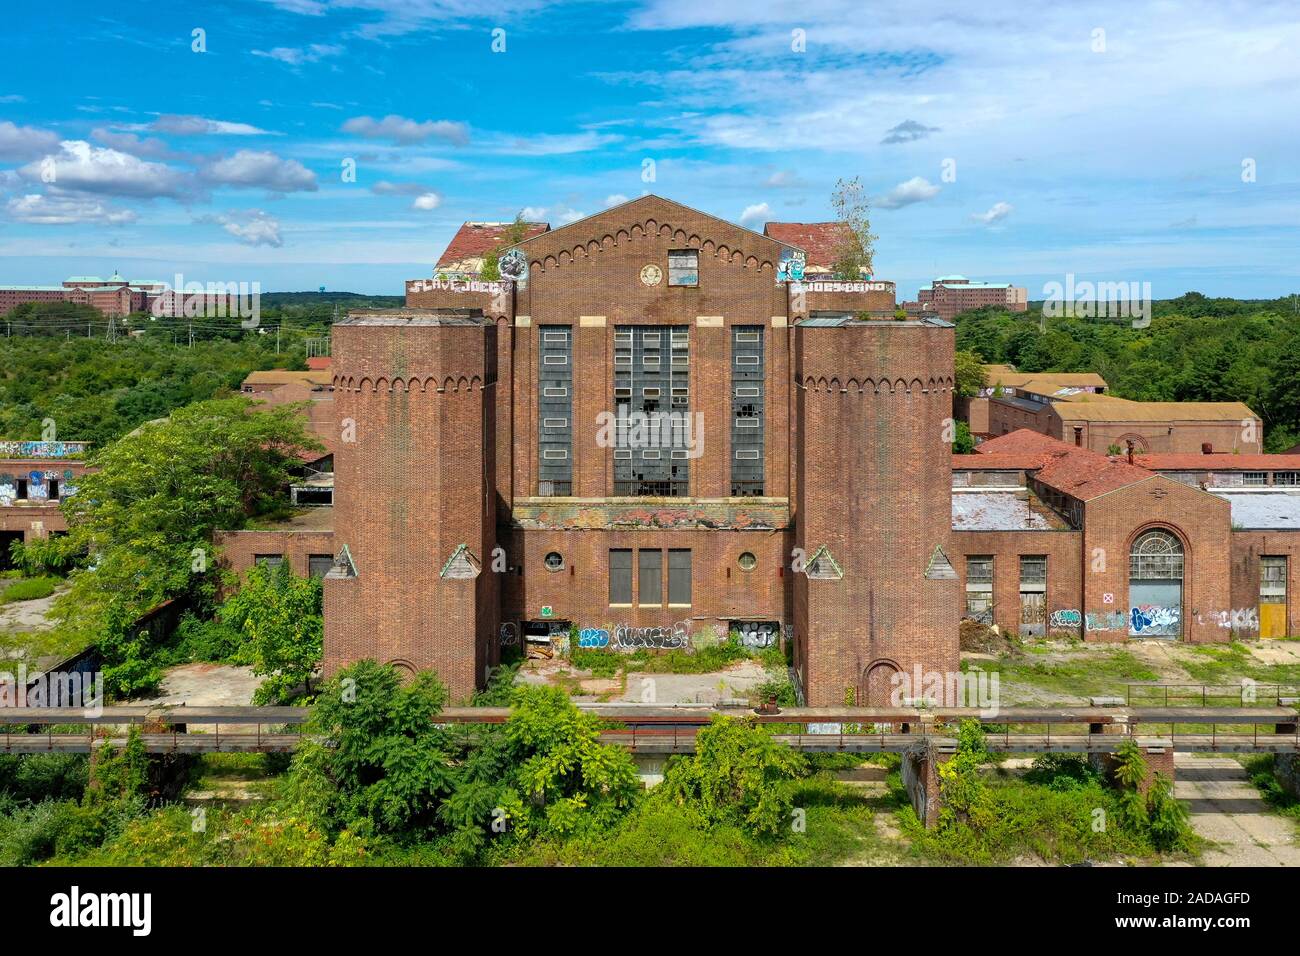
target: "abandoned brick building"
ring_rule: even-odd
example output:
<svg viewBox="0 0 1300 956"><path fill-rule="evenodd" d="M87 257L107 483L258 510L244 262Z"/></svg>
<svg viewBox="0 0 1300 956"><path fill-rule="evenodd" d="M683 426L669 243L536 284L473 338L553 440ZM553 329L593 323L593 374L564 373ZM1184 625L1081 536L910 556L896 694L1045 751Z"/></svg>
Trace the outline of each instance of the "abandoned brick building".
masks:
<svg viewBox="0 0 1300 956"><path fill-rule="evenodd" d="M353 312L334 326L329 377L260 372L250 387L272 401L306 399L330 454L312 464L315 486L333 502L276 529L226 533L220 542L232 566L288 560L296 572L325 574L326 670L363 657L438 672L460 698L482 684L505 645L571 634L586 646L673 648L738 631L752 644L789 640L800 687L810 705L888 704L894 672L957 670L959 619L968 616L1027 634L1070 634L1095 640L1161 637L1200 641L1300 633L1300 609L1289 598L1300 585L1300 456L1159 454L1112 456L1026 430L989 440L974 455L951 455L954 328L938 318L896 320L892 283L826 279L834 224L770 224L763 235L661 198L646 196L557 229L525 223L524 238L500 253L501 282L474 275L511 224L466 223L427 278L407 281L404 309Z"/></svg>

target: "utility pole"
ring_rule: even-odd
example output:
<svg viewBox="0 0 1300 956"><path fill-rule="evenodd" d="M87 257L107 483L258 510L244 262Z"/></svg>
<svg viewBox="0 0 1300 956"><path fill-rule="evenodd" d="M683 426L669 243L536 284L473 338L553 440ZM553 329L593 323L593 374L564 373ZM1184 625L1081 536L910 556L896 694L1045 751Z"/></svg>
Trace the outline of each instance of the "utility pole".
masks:
<svg viewBox="0 0 1300 956"><path fill-rule="evenodd" d="M280 349L280 337L282 326L282 321L277 327L276 342L276 346L275 351L278 356Z"/></svg>

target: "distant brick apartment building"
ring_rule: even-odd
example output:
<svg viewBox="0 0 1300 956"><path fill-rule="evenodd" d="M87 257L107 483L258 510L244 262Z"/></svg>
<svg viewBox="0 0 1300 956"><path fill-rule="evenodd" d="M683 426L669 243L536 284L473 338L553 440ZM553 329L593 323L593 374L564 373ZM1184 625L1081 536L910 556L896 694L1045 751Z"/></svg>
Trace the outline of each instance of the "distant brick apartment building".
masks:
<svg viewBox="0 0 1300 956"><path fill-rule="evenodd" d="M992 283L975 281L960 275L951 275L932 280L930 288L918 290L918 301L923 307L928 305L944 320L951 321L961 312L988 306L1002 307L1013 312L1027 312L1027 289L1006 283Z"/></svg>
<svg viewBox="0 0 1300 956"><path fill-rule="evenodd" d="M221 541L232 566L284 559L299 573L325 573L326 669L368 656L410 670L435 668L459 698L481 685L506 644L575 633L590 646L675 648L739 631L750 641L789 640L801 688L811 705L887 704L895 672L956 670L959 617L972 616L1027 633L1073 634L1095 640L1159 637L1210 642L1248 634L1300 633L1297 607L1300 501L1290 487L1300 459L1244 455L1119 459L1027 430L987 441L976 455L952 457L953 329L942 319L895 320L892 283L829 280L825 254L795 247L777 222L759 234L652 195L554 230L537 223L501 264L518 282L483 282L473 272L509 224L467 223L428 278L407 281L404 309L356 311L334 326L328 388L315 373L254 372L245 389L270 401L307 399L329 454L311 464L333 501L275 529L228 533ZM791 254L800 254L803 280L791 280Z"/></svg>

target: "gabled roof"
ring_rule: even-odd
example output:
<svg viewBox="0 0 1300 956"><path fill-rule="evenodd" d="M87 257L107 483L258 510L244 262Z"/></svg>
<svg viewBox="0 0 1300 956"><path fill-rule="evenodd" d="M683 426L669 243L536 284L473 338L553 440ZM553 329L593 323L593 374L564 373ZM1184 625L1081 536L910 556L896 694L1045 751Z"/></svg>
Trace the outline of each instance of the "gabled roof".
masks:
<svg viewBox="0 0 1300 956"><path fill-rule="evenodd" d="M1022 461L1037 460L1034 477L1044 485L1080 500L1086 501L1134 483L1156 477L1153 472L1127 463L1125 459L1109 457L1027 429L1022 429L977 445L979 455L1013 456Z"/></svg>
<svg viewBox="0 0 1300 956"><path fill-rule="evenodd" d="M1041 466L1042 460L1040 455L1029 453L972 453L972 454L952 454L952 466L954 470L971 470L986 471L1009 470L1030 470Z"/></svg>
<svg viewBox="0 0 1300 956"><path fill-rule="evenodd" d="M1114 401L1092 402L1083 401L1058 404L1053 406L1063 420L1160 422L1169 421L1246 421L1259 419L1257 415L1243 402L1152 402Z"/></svg>
<svg viewBox="0 0 1300 956"><path fill-rule="evenodd" d="M1136 483L1157 478L1156 474L1117 458L1112 458L1068 445L1066 451L1051 454L1034 477L1042 484L1082 501L1088 501Z"/></svg>
<svg viewBox="0 0 1300 956"><path fill-rule="evenodd" d="M1008 365L986 364L984 368L988 386L1002 385L1008 387L1022 387L1031 382L1040 384L1073 387L1108 387L1106 381L1096 372L1021 372Z"/></svg>
<svg viewBox="0 0 1300 956"><path fill-rule="evenodd" d="M842 223L833 221L809 223L787 222L768 222L764 228L764 234L784 244L805 251L805 271L831 271L836 263L838 245L845 239L846 229Z"/></svg>
<svg viewBox="0 0 1300 956"><path fill-rule="evenodd" d="M531 246L527 254L535 259L553 239L557 249L572 241L574 235L590 238L597 223L603 220L610 224L632 224L644 218L655 218L660 226L676 226L679 213L705 217L717 223L719 234L733 233L726 241L732 245L744 240L747 245L737 247L746 251L760 244L766 247L763 252L774 260L779 256L780 243L772 238L717 216L653 194L646 194L525 240L520 246Z"/></svg>
<svg viewBox="0 0 1300 956"><path fill-rule="evenodd" d="M283 385L291 383L303 383L309 385L329 385L332 381L332 376L328 370L312 370L302 371L277 369L251 371L244 381L243 385Z"/></svg>
<svg viewBox="0 0 1300 956"><path fill-rule="evenodd" d="M438 260L434 271L455 271L476 272L480 270L486 254L504 242L514 222L465 222L458 230ZM549 230L549 224L541 222L525 222L523 236L525 240Z"/></svg>

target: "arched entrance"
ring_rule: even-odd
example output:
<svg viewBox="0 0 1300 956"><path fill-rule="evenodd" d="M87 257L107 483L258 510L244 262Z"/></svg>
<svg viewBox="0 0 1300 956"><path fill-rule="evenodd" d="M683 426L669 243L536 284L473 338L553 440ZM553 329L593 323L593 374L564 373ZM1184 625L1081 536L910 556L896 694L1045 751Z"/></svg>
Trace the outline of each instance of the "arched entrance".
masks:
<svg viewBox="0 0 1300 956"><path fill-rule="evenodd" d="M1184 563L1184 548L1178 537L1166 529L1154 528L1141 533L1134 539L1130 553L1129 586L1129 636L1177 639L1181 634Z"/></svg>
<svg viewBox="0 0 1300 956"><path fill-rule="evenodd" d="M884 708L901 705L899 701L891 700L897 688L893 678L898 671L898 666L891 661L877 661L868 666L863 675L859 695L858 706Z"/></svg>

